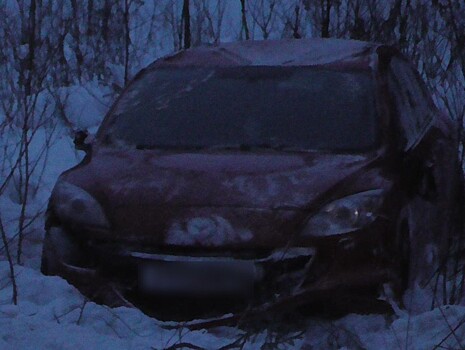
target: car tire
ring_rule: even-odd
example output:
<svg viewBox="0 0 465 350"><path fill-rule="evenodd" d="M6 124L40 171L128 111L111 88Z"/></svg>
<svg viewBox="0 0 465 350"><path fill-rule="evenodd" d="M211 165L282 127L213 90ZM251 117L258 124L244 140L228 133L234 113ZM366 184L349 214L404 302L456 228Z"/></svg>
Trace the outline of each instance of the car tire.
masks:
<svg viewBox="0 0 465 350"><path fill-rule="evenodd" d="M57 275L60 270L60 262L73 263L79 260L78 252L76 245L66 230L61 227L53 226L48 228L45 234L43 245L41 261L41 272L46 275Z"/></svg>

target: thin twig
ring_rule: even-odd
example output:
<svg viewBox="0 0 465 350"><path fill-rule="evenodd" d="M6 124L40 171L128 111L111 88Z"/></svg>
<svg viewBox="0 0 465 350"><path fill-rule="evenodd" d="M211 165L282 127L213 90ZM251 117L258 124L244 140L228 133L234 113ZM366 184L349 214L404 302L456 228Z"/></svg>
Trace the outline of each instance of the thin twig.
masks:
<svg viewBox="0 0 465 350"><path fill-rule="evenodd" d="M1 216L0 217L0 231L5 251L9 266L10 277L12 285L12 298L14 305L17 305L18 301L18 292L15 275L13 259L12 258L10 251L6 234L3 224Z"/></svg>

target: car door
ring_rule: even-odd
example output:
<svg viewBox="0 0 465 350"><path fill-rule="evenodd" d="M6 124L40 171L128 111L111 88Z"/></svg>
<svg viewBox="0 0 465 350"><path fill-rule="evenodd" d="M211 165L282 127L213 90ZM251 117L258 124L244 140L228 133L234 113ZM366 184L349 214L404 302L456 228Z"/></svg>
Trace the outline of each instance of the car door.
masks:
<svg viewBox="0 0 465 350"><path fill-rule="evenodd" d="M457 212L457 189L459 185L458 152L456 137L452 124L441 116L419 75L408 62L401 57L394 57L391 61L388 82L394 100L399 152L401 156L403 199L403 207L398 219L400 225L407 225L411 251L410 271L423 285L429 282L440 264L440 258L447 251L448 237L456 229L454 220Z"/></svg>

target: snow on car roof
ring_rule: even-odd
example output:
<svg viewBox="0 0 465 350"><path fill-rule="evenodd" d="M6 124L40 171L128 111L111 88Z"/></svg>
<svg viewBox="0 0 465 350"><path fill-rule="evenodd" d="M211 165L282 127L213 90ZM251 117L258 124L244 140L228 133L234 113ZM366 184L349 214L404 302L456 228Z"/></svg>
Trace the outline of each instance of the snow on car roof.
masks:
<svg viewBox="0 0 465 350"><path fill-rule="evenodd" d="M193 66L227 66L246 65L269 66L305 66L320 65L341 62L358 62L368 67L371 62L370 58L375 50L379 45L373 43L351 40L315 38L311 39L291 39L252 41L243 41L210 46L198 47L181 51L175 54L159 59L152 64L150 68Z"/></svg>

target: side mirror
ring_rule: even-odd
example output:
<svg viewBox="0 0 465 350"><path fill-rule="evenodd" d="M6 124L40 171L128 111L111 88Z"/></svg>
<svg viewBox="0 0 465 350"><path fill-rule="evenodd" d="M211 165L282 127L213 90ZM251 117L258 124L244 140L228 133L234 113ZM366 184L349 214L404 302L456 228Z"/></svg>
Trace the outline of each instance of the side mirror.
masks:
<svg viewBox="0 0 465 350"><path fill-rule="evenodd" d="M89 138L89 134L87 130L77 130L74 135L74 141L75 149L84 151L84 152L88 153L90 152L92 147Z"/></svg>

